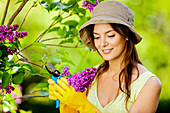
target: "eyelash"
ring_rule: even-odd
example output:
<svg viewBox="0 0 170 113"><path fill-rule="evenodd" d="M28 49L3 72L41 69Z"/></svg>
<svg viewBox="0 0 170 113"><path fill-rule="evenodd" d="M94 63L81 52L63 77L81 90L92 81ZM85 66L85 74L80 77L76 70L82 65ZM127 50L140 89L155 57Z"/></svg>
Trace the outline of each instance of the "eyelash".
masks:
<svg viewBox="0 0 170 113"><path fill-rule="evenodd" d="M114 37L116 35L110 35L107 37Z"/></svg>
<svg viewBox="0 0 170 113"><path fill-rule="evenodd" d="M111 35L107 36L107 37L111 38L115 36L116 35ZM101 37L94 37L94 39L99 39Z"/></svg>
<svg viewBox="0 0 170 113"><path fill-rule="evenodd" d="M94 37L94 39L99 39L101 37Z"/></svg>

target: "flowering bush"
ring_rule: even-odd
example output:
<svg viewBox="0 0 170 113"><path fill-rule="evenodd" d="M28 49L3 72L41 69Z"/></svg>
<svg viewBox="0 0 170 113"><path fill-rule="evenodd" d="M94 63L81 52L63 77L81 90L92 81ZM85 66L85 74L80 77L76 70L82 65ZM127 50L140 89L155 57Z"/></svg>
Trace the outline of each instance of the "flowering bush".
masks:
<svg viewBox="0 0 170 113"><path fill-rule="evenodd" d="M78 29L83 23L89 19L86 15L86 11L88 8L91 13L93 9L98 3L98 0L78 0L58 1L58 2L50 0L39 0L35 1L27 0L18 0L16 4L20 5L13 14L7 15L10 10L7 9L11 1L9 0L6 1L0 0L0 2L6 3L4 8L4 14L2 17L0 28L0 79L1 83L0 88L0 93L1 99L6 101L9 103L12 98L16 103L21 104L21 97L18 97L14 92L18 89L13 86L21 84L23 82L25 75L37 75L46 79L52 77L46 74L44 66L49 59L47 54L41 53L38 49L37 52L24 52L30 55L29 56L24 54L23 51L32 46L38 46L43 48L47 50L48 46L55 46L60 47L57 52L65 56L58 56L53 59L53 55L50 61L56 64L66 63L74 65L70 58L70 57L66 50L60 48L81 48L84 47L80 39L74 37L78 37ZM39 5L41 5L43 9L47 10L49 13L54 12L55 16L51 18L52 23L37 37L25 38L29 33L25 32L23 27L27 17L30 12L31 8L35 8ZM83 72L75 74L71 77L70 73L69 68L65 68L62 72L63 75L68 76L68 80L70 85L74 86L76 91L85 91L88 86L90 85L94 75L95 69L88 70L88 69ZM29 94L25 94L23 98L29 97L31 94L34 95L34 92L39 92L40 95L36 95L36 97L40 96L42 97L42 90L47 92L43 94L44 97L48 96L47 87L46 83L41 82L37 84L37 88L32 88ZM14 21L18 15L29 1L31 5L30 8L25 14L19 21ZM20 41L24 39L29 40L36 38L32 43L30 43L24 47ZM57 32L57 36L50 38L46 36L46 39L42 39L46 34L54 32L58 31ZM59 45L46 43L50 40L55 40L60 39ZM15 111L12 106L16 105L7 106L4 102L3 104L8 108L11 113ZM80 21L68 18L76 14L80 19ZM83 78L76 84L72 82L80 77ZM68 46L67 43L70 43L75 46ZM35 73L33 67L38 67ZM6 18L8 16L11 16L8 21ZM82 7L79 2L83 3ZM13 22L17 22L14 25ZM0 113L2 110L0 107ZM15 6L11 4L10 6ZM77 85L82 85L81 87Z"/></svg>

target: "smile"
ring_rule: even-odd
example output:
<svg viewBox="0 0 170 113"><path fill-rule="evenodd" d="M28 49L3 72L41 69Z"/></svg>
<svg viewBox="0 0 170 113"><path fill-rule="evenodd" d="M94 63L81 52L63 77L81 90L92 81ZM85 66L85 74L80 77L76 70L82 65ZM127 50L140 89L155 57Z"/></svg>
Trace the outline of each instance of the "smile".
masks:
<svg viewBox="0 0 170 113"><path fill-rule="evenodd" d="M102 50L104 54L108 54L114 49L112 48L113 49Z"/></svg>

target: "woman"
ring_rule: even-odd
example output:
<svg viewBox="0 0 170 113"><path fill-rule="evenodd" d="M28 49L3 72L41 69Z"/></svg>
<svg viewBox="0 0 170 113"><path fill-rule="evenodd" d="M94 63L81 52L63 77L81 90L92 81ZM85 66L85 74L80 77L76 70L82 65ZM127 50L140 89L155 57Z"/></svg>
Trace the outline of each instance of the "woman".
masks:
<svg viewBox="0 0 170 113"><path fill-rule="evenodd" d="M85 45L92 49L97 50L99 54L103 57L104 61L98 68L98 71L95 79L86 93L75 92L73 88L68 86L67 80L64 77L57 81L59 85L55 85L55 81L49 80L50 87L49 92L49 97L55 100L60 98L61 104L60 111L64 113L70 112L95 113L114 113L127 113L125 112L134 113L154 113L156 110L159 102L159 98L161 90L161 84L158 78L146 69L142 64L138 57L135 45L141 41L142 37L133 29L134 23L134 14L128 7L121 3L117 1L102 1L99 5L95 7L94 11L93 11L91 20L82 25L79 31L80 38Z"/></svg>

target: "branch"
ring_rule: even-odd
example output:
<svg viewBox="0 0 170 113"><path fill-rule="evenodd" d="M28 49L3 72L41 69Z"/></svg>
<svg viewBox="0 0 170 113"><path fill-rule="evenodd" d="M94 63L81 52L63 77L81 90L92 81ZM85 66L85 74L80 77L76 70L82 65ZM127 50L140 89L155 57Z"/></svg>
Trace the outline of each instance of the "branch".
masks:
<svg viewBox="0 0 170 113"><path fill-rule="evenodd" d="M55 22L61 15L59 14L57 18L53 21L49 27L37 38L34 42L36 42L40 40L41 40L41 39L45 34L53 25Z"/></svg>
<svg viewBox="0 0 170 113"><path fill-rule="evenodd" d="M20 50L22 51L31 46L33 45L31 44L27 46Z"/></svg>
<svg viewBox="0 0 170 113"><path fill-rule="evenodd" d="M48 95L23 95L25 96L20 97L18 97L22 99L27 98L40 97L48 97Z"/></svg>
<svg viewBox="0 0 170 113"><path fill-rule="evenodd" d="M6 17L8 8L10 1L11 0L7 0L7 2L4 14L1 24L1 27L3 25Z"/></svg>
<svg viewBox="0 0 170 113"><path fill-rule="evenodd" d="M55 46L59 47L72 48L84 48L86 46L66 46L53 44L45 44L48 46Z"/></svg>
<svg viewBox="0 0 170 113"><path fill-rule="evenodd" d="M7 25L8 27L11 23L12 25L12 21L13 22L15 18L23 8L28 1L29 0L24 0L19 7L12 16L9 20L9 21Z"/></svg>
<svg viewBox="0 0 170 113"><path fill-rule="evenodd" d="M26 19L26 18L28 15L28 14L33 7L35 7L35 4L39 1L37 0L29 9L26 14L19 28L19 32L21 28Z"/></svg>
<svg viewBox="0 0 170 113"><path fill-rule="evenodd" d="M43 39L45 40L40 40L40 42L43 42L56 39L62 39L66 37L52 37L54 38Z"/></svg>
<svg viewBox="0 0 170 113"><path fill-rule="evenodd" d="M24 59L18 59L21 61L34 65L43 69L46 69L44 67L34 63L29 61L27 61Z"/></svg>

